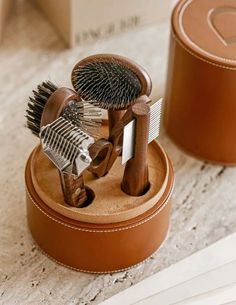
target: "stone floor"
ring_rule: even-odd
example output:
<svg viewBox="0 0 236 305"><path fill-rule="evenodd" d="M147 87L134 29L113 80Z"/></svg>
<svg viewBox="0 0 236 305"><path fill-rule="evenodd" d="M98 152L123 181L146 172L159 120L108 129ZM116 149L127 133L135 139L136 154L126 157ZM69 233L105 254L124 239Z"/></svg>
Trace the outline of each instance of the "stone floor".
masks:
<svg viewBox="0 0 236 305"><path fill-rule="evenodd" d="M37 141L25 127L25 115L26 102L31 90L42 80L50 79L59 84L69 85L70 70L78 60L92 53L116 53L130 57L145 67L153 79L153 96L157 98L163 94L168 45L168 24L155 25L90 45L78 47L72 50L65 49L64 45L48 22L29 1L19 0L15 12L9 22L0 51L0 85L0 132L1 136L0 161L0 183L1 187L0 206L0 304L43 305L66 304L98 304L103 300L191 254L236 230L236 169L210 165L192 158L177 149L163 133L160 137L160 141L173 161L176 175L176 183L173 198L173 211L169 236L163 247L147 261L141 265L124 272L97 276L75 272L58 265L43 255L32 239L27 227L24 188L24 167L27 156Z"/></svg>

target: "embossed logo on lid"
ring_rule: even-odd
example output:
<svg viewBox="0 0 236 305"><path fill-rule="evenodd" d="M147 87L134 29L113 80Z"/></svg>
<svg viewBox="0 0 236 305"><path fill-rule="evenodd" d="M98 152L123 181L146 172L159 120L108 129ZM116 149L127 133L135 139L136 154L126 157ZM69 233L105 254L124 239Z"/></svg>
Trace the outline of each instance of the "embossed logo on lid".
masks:
<svg viewBox="0 0 236 305"><path fill-rule="evenodd" d="M172 20L173 24L173 30L179 40L189 49L197 55L205 58L205 60L213 61L219 64L230 65L236 66L236 0L181 0L174 11Z"/></svg>
<svg viewBox="0 0 236 305"><path fill-rule="evenodd" d="M219 7L217 8L212 10L209 17L210 23L214 32L217 34L220 40L227 46L231 45L236 43L236 8L228 7Z"/></svg>

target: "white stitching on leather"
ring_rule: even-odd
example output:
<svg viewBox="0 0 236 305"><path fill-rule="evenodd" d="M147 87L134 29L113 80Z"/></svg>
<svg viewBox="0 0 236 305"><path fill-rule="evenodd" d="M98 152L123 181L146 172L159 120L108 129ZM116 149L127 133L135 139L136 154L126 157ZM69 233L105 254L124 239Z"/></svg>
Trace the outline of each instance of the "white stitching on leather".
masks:
<svg viewBox="0 0 236 305"><path fill-rule="evenodd" d="M173 191L173 186L168 198L166 201L154 214L150 216L146 219L136 224L132 225L122 228L113 229L103 230L92 230L79 228L75 228L74 226L69 225L57 220L51 216L41 209L38 205L34 200L28 190L27 185L26 187L26 191L29 197L35 206L45 215L52 220L62 225L70 228L75 230L93 233L110 233L115 232L122 231L134 228L143 224L149 221L160 213L166 206L171 196Z"/></svg>
<svg viewBox="0 0 236 305"><path fill-rule="evenodd" d="M185 38L190 44L194 46L198 49L203 53L211 56L216 60L223 60L227 63L234 64L236 63L236 60L234 59L229 59L215 55L205 50L192 41L185 31L184 29L183 22L183 16L186 10L193 1L194 0L188 0L183 6L180 12L180 16L178 20L179 26L180 24L180 29ZM202 60L212 64L221 67L225 67L226 69L230 69L230 68L209 62L206 60ZM235 70L236 68L232 68L232 70ZM193 55L195 55L190 52L189 53ZM197 54L195 57L199 58L198 57ZM185 46L184 48L186 50L187 50ZM199 59L201 59L200 57Z"/></svg>
<svg viewBox="0 0 236 305"><path fill-rule="evenodd" d="M126 268L109 271L101 271L85 270L73 267L72 267L61 262L57 260L48 254L37 244L37 245L42 253L46 256L51 260L60 265L62 265L62 266L78 272L78 271L81 272L95 274L103 274L119 272L125 271L138 266L140 265L149 259L153 254L152 252L149 257L138 263L130 266ZM158 248L154 253L156 252L160 249ZM164 241L163 242L164 244Z"/></svg>
<svg viewBox="0 0 236 305"><path fill-rule="evenodd" d="M236 70L236 67L230 67L214 63L215 62L208 61L208 60L201 57L196 54L188 49L178 37L177 39L177 37L172 31L172 37L176 40L174 41L178 42L185 51L195 57L204 62L207 62L208 64L222 68L224 68L230 70Z"/></svg>
<svg viewBox="0 0 236 305"><path fill-rule="evenodd" d="M150 258L153 254L158 252L162 247L164 243L165 243L169 236L170 230L170 225L164 239L158 248L145 259L138 263L130 266L126 268L109 271L101 271L85 270L69 266L57 260L45 252L36 242L37 246L43 254L51 260L58 264L62 266L70 269L74 271L87 273L96 274L104 274L120 272L126 271L133 268L137 267L149 260Z"/></svg>

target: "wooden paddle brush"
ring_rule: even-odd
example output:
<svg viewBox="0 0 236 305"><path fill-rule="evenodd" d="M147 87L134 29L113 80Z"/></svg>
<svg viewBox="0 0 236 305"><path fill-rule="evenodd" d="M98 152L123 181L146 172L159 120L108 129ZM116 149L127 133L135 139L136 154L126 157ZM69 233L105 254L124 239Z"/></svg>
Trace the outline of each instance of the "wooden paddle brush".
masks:
<svg viewBox="0 0 236 305"><path fill-rule="evenodd" d="M108 172L116 159L120 154L122 150L122 134L125 123L126 125L132 118L132 110L127 114L122 122L120 120L124 114L124 110L126 110L139 99L144 103L150 100L148 97L151 91L152 86L150 77L144 69L134 62L124 57L110 54L100 54L87 57L76 64L72 72L72 83L74 88L82 98L99 107L108 110L109 126L109 139L113 144L113 149L108 163L106 172Z"/></svg>
<svg viewBox="0 0 236 305"><path fill-rule="evenodd" d="M77 63L73 69L71 79L74 88L82 98L99 107L108 110L109 126L110 135L114 126L123 115L125 110L141 95L149 95L151 91L151 79L145 70L140 66L134 62L124 57L111 54L99 54L90 56Z"/></svg>

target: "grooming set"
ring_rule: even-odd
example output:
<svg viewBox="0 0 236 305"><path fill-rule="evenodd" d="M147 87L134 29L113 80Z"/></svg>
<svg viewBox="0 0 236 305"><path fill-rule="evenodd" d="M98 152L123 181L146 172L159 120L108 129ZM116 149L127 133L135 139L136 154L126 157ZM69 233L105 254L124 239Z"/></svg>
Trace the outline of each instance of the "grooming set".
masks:
<svg viewBox="0 0 236 305"><path fill-rule="evenodd" d="M155 138L158 137L161 112L161 100L155 102L150 100L151 81L146 71L134 62L118 55L101 54L88 57L80 61L73 69L71 78L74 90L67 88L59 88L49 81L40 84L29 101L26 115L28 128L40 139L40 143L33 151L28 160L25 173L28 222L32 234L41 249L51 258L64 265L82 271L99 273L119 271L139 263L147 258L160 247L168 231L171 205L170 198L173 187L173 171L171 163L165 152ZM108 120L100 120L100 109L106 109L108 113Z"/></svg>
<svg viewBox="0 0 236 305"><path fill-rule="evenodd" d="M155 139L158 135L161 115L161 100L155 102L150 99L152 84L149 76L143 68L126 58L117 55L101 54L87 57L76 64L72 71L71 78L74 89L58 88L50 82L43 82L33 94L28 104L27 117L27 124L33 133L40 138L41 144L34 149L27 162L25 174L27 201L28 223L33 236L42 250L53 259L62 264L80 271L100 273L124 270L143 261L159 248L166 236L169 224L174 175L170 160L161 146ZM176 144L191 154L207 161L224 164L236 164L236 144L235 140L236 118L236 43L235 28L236 4L234 0L194 0L180 0L173 11L168 74L164 110L164 125L168 134ZM100 109L108 111L108 121L99 119Z"/></svg>

